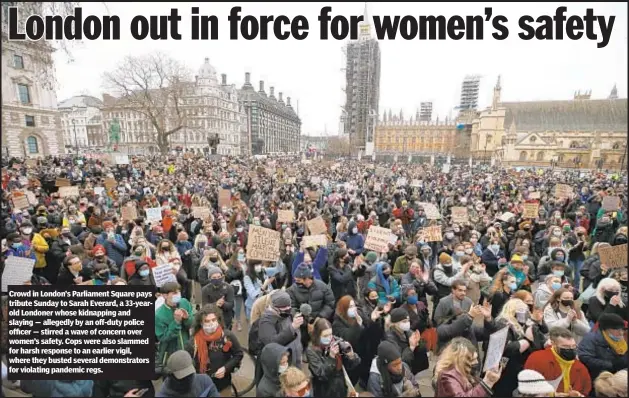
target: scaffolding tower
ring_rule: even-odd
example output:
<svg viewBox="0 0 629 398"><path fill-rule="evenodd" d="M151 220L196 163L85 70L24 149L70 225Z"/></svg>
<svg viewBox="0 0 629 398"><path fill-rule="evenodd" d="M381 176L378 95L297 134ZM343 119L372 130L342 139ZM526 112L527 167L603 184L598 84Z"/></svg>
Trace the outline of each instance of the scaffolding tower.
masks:
<svg viewBox="0 0 629 398"><path fill-rule="evenodd" d="M466 75L462 83L460 102L459 107L458 107L460 111L469 110L476 110L478 105L479 89L481 77L480 75Z"/></svg>

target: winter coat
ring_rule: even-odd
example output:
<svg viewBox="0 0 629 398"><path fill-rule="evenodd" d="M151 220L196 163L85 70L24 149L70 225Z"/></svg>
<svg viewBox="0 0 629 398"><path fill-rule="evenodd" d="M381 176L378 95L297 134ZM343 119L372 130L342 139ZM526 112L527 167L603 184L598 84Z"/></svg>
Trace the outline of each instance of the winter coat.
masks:
<svg viewBox="0 0 629 398"><path fill-rule="evenodd" d="M384 396L384 391L383 379L377 365L377 357L372 360L369 372L367 387L367 391L376 397L380 397ZM404 385L408 381L416 391L419 391L419 385L409 366L406 363L402 362L404 375L403 381L397 384L390 386L390 389L396 393L396 396L402 396Z"/></svg>
<svg viewBox="0 0 629 398"><path fill-rule="evenodd" d="M584 314L582 314L582 319L573 318L572 322L569 322L567 317L558 310L554 310L549 304L544 308L543 319L549 330L555 327L563 327L573 332L576 342L579 343L584 335L586 335L590 330L589 324Z"/></svg>
<svg viewBox="0 0 629 398"><path fill-rule="evenodd" d="M412 373L416 374L428 368L429 364L426 347L424 343L421 341L414 350L411 350L409 344L409 340L406 333L393 329L391 329L385 333L385 340L395 344L398 348L401 354L402 361L408 365Z"/></svg>
<svg viewBox="0 0 629 398"><path fill-rule="evenodd" d="M206 373L210 376L222 367L225 367L225 375L223 379L216 379L215 384L227 387L231 384L232 374L240 365L244 356L244 353L239 341L234 333L228 330L224 330L222 338L214 342L208 343L208 361ZM187 344L186 349L193 359L195 368L199 372L200 367L199 358L197 354L198 351L194 337L193 335ZM232 346L226 346L226 342L230 342Z"/></svg>
<svg viewBox="0 0 629 398"><path fill-rule="evenodd" d="M330 277L330 284L335 300L338 301L342 296L349 295L356 299L357 295L357 290L355 274L352 270L352 267L348 264L343 264L342 267L333 266L327 267Z"/></svg>
<svg viewBox="0 0 629 398"><path fill-rule="evenodd" d="M435 295L437 292L437 288L435 284L431 279L425 280L421 279L417 279L414 275L409 272L402 276L400 283L402 289L410 285L414 288L418 296L418 300L422 302L427 305L427 295Z"/></svg>
<svg viewBox="0 0 629 398"><path fill-rule="evenodd" d="M481 258L481 262L486 265L486 271L488 275L492 277L497 273L500 268L498 262L501 258L505 258L505 255L502 249L499 250L497 254L496 254L488 248L483 251Z"/></svg>
<svg viewBox="0 0 629 398"><path fill-rule="evenodd" d="M225 299L222 308L224 324L228 330L231 326L234 315L234 291L231 285L223 281L218 287L210 283L202 288L201 293L202 305L210 304L214 304L221 298Z"/></svg>
<svg viewBox="0 0 629 398"><path fill-rule="evenodd" d="M287 291L290 295L292 308L297 312L302 304L309 304L312 308L312 312L311 316L313 319L319 317L328 319L332 319L332 315L334 314L335 302L331 288L321 281L315 279L309 288L305 287L301 287L295 284L290 287Z"/></svg>
<svg viewBox="0 0 629 398"><path fill-rule="evenodd" d="M589 371L592 382L598 377L601 372L608 371L612 373L616 373L620 370L625 369L629 366L629 350L623 355L616 354L609 345L605 339L600 329L596 331L588 333L582 340L578 346L577 353L579 359Z"/></svg>
<svg viewBox="0 0 629 398"><path fill-rule="evenodd" d="M122 236L118 234L115 235L114 242L110 242L107 238L107 234L104 232L97 238L96 243L97 245L101 245L105 248L107 256L115 262L118 267L121 267L127 251L127 245L124 240Z"/></svg>
<svg viewBox="0 0 629 398"><path fill-rule="evenodd" d="M259 319L258 330L258 337L261 343L265 346L274 343L291 349L292 354L291 363L295 366L301 366L301 358L302 350L300 329L293 329L291 317L282 317L273 308L267 308Z"/></svg>
<svg viewBox="0 0 629 398"><path fill-rule="evenodd" d="M536 371L543 375L545 380L555 380L561 376L562 371L550 347L540 350L538 350L530 354L524 365L524 369L528 369ZM592 383L590 378L590 374L587 367L577 358L570 369L570 379L571 389L579 392L587 397L592 388ZM557 387L556 392L564 392L563 381Z"/></svg>
<svg viewBox="0 0 629 398"><path fill-rule="evenodd" d="M209 390L208 394L202 397L220 397L220 394L209 375L203 374L194 374L194 379L190 391L187 393L183 394L177 391L173 390L171 386L172 382L169 377L165 379L159 392L154 396L161 398L163 397L174 398L185 396L190 397L201 397L203 393Z"/></svg>
<svg viewBox="0 0 629 398"><path fill-rule="evenodd" d="M21 380L20 387L25 393L30 394L35 398L41 398L56 397L60 398L75 397L88 397L92 395L93 384L93 380Z"/></svg>
<svg viewBox="0 0 629 398"><path fill-rule="evenodd" d="M150 380L95 380L94 383L91 397L95 398L118 397L123 397L129 391L133 389L149 389L143 396L149 398L155 396L155 392L153 384Z"/></svg>
<svg viewBox="0 0 629 398"><path fill-rule="evenodd" d="M44 238L38 233L34 233L31 242L31 247L35 254L36 260L34 267L36 268L41 268L46 267L46 254L49 250L49 246L45 238Z"/></svg>
<svg viewBox="0 0 629 398"><path fill-rule="evenodd" d="M492 333L498 330L493 321L488 321L484 320L483 326L478 326L474 324L471 316L466 312L447 322L441 323L437 328L438 344L438 350L445 346L451 340L456 337L464 337L471 341L475 346L480 341L487 340Z"/></svg>
<svg viewBox="0 0 629 398"><path fill-rule="evenodd" d="M313 271L313 275L315 279L320 280L322 279L321 272L328 260L328 249L325 247L320 247L311 265ZM304 262L304 252L300 251L296 252L292 263L291 271L291 275L295 274L296 269L300 264ZM293 275L292 281L294 284L294 276Z"/></svg>
<svg viewBox="0 0 629 398"><path fill-rule="evenodd" d="M540 283L537 289L533 295L535 308L543 308L547 304L551 297L552 297L553 293L549 287L544 283Z"/></svg>
<svg viewBox="0 0 629 398"><path fill-rule="evenodd" d="M256 387L256 396L267 397L272 397L277 395L281 389L278 370L281 358L286 352L291 353L290 349L276 343L270 343L263 348L259 359L262 370L262 377Z"/></svg>
<svg viewBox="0 0 629 398"><path fill-rule="evenodd" d="M352 249L355 253L355 255L361 255L364 250L364 241L365 241L363 236L359 234L352 234L352 223L350 222L347 235L342 239L346 242L348 250Z"/></svg>
<svg viewBox="0 0 629 398"><path fill-rule="evenodd" d="M166 304L158 308L155 313L155 333L158 344L158 355L157 360L161 362L156 364L156 368L161 365L165 365L169 355L176 351L185 349L190 337L190 331L193 321L193 313L192 306L188 300L182 298L177 307L173 308ZM178 307L187 311L189 315L187 319L183 319L181 323L177 323L174 319L174 312Z"/></svg>
<svg viewBox="0 0 629 398"><path fill-rule="evenodd" d="M435 396L440 397L490 397L493 395L479 382L473 386L466 377L459 372L453 365L450 369L442 371L437 379Z"/></svg>
<svg viewBox="0 0 629 398"><path fill-rule="evenodd" d="M314 397L346 397L348 392L344 377L344 373L342 369L337 369L337 361L329 356L319 347L312 346L307 349L306 354L308 361L308 366L311 376ZM361 358L354 352L354 356L351 360L345 355L337 354L341 356L343 365L348 372L354 369L359 365Z"/></svg>

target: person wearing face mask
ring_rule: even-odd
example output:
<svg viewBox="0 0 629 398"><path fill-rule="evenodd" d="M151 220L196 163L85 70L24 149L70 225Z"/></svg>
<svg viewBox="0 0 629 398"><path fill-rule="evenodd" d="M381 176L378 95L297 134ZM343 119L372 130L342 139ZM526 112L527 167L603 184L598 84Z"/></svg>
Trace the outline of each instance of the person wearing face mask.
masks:
<svg viewBox="0 0 629 398"><path fill-rule="evenodd" d="M344 372L343 368L350 374L360 363L361 359L354 351L351 343L345 342L341 346L339 338L333 335L332 327L327 319L318 319L314 324L311 343L306 352L308 360L308 367L312 377L313 397L343 397L347 396L348 390L344 377Z"/></svg>
<svg viewBox="0 0 629 398"><path fill-rule="evenodd" d="M435 323L435 312L440 300L450 294L453 282L462 278L467 272L470 265L468 262L464 266L458 267L454 266L451 256L445 253L441 253L439 256L439 262L431 271L431 278L434 282L437 288L437 292L433 297L433 323Z"/></svg>
<svg viewBox="0 0 629 398"><path fill-rule="evenodd" d="M483 252L481 258L481 262L486 265L486 270L489 276L493 278L495 276L502 264L506 263L506 259L505 254L497 238L493 238L487 248Z"/></svg>
<svg viewBox="0 0 629 398"><path fill-rule="evenodd" d="M222 311L214 305L205 305L194 317L192 337L188 343L187 350L193 358L195 368L198 374L208 374L220 392L230 387L232 380L232 374L241 364L244 354L236 335L231 330L225 330L223 326Z"/></svg>
<svg viewBox="0 0 629 398"><path fill-rule="evenodd" d="M454 249L457 244L459 243L459 237L456 236L452 227L446 227L445 231L442 243L441 243L443 248L450 254L450 253L454 253Z"/></svg>
<svg viewBox="0 0 629 398"><path fill-rule="evenodd" d="M424 342L420 340L420 334L419 330L411 331L411 324L409 314L406 308L396 308L391 311L389 330L385 332L385 340L395 344L401 353L402 361L406 363L414 374L426 369L429 367L426 347Z"/></svg>
<svg viewBox="0 0 629 398"><path fill-rule="evenodd" d="M562 278L553 275L549 275L543 279L544 283L540 283L537 289L534 294L534 302L536 308L544 308L544 307L556 291L562 288Z"/></svg>
<svg viewBox="0 0 629 398"><path fill-rule="evenodd" d="M224 324L227 330L231 330L232 323L234 316L234 292L233 288L229 283L225 282L222 270L216 267L212 267L208 269L209 283L201 289L201 298L202 306L209 304L213 304L220 308L223 312L223 316Z"/></svg>
<svg viewBox="0 0 629 398"><path fill-rule="evenodd" d="M412 261L409 268L409 272L403 275L400 282L401 286L412 286L414 289L418 297L418 301L422 302L427 307L428 303L427 299L427 295L434 296L437 292L437 288L434 282L430 278L430 269L422 269L419 258Z"/></svg>
<svg viewBox="0 0 629 398"><path fill-rule="evenodd" d="M149 265L146 261L140 260L139 259L133 263L135 266L134 272L128 280L128 285L150 286L154 286L155 284L154 278Z"/></svg>
<svg viewBox="0 0 629 398"><path fill-rule="evenodd" d="M467 294L474 304L479 304L482 296L481 291L488 289L493 279L486 272L484 264L474 262L473 257L465 255L461 258L461 264L468 264L468 270L464 277L468 282L467 288L468 288Z"/></svg>
<svg viewBox="0 0 629 398"><path fill-rule="evenodd" d="M111 285L112 281L117 278L116 275L113 275L107 263L96 263L91 270L92 274L92 279L89 281L81 283L84 284L93 285L96 286Z"/></svg>
<svg viewBox="0 0 629 398"><path fill-rule="evenodd" d="M263 348L259 358L261 370L261 377L256 387L256 396L273 397L278 395L281 389L280 377L290 366L293 353L290 349L276 343L269 343Z"/></svg>
<svg viewBox="0 0 629 398"><path fill-rule="evenodd" d="M86 224L86 220L84 214L77 210L76 205L70 205L67 212L64 216L62 222L62 227L70 227L75 224Z"/></svg>
<svg viewBox="0 0 629 398"><path fill-rule="evenodd" d="M393 271L393 275L398 278L405 274L409 271L409 267L412 262L417 258L417 247L414 245L408 245L404 250L404 256L398 257L394 264Z"/></svg>
<svg viewBox="0 0 629 398"><path fill-rule="evenodd" d="M355 298L357 294L357 288L356 279L364 274L365 267L361 267L358 259L354 264L346 249L339 249L336 254L336 257L332 266L328 267L328 272L330 276L330 285L336 301L347 294Z"/></svg>
<svg viewBox="0 0 629 398"><path fill-rule="evenodd" d="M362 254L364 250L364 237L359 234L358 228L356 223L352 221L348 225L348 233L343 237L343 241L346 243L349 255L353 257L357 256Z"/></svg>
<svg viewBox="0 0 629 398"><path fill-rule="evenodd" d="M489 369L482 380L479 378L481 366L477 349L474 344L465 338L457 337L452 340L444 349L440 355L434 370L433 383L436 397L460 397L464 396L475 397L490 397L493 393L492 388L501 376L501 369Z"/></svg>
<svg viewBox="0 0 629 398"><path fill-rule="evenodd" d="M221 397L219 391L210 377L206 374L197 374L193 362L192 356L186 350L179 350L170 355L166 364L165 369L167 373L163 383L160 389L155 396L160 397ZM129 395L133 397L139 395Z"/></svg>
<svg viewBox="0 0 629 398"><path fill-rule="evenodd" d="M544 308L544 321L548 328L559 327L563 327L572 331L578 344L584 335L590 331L590 326L584 314L575 304L574 297L571 291L564 288L557 289Z"/></svg>
<svg viewBox="0 0 629 398"><path fill-rule="evenodd" d="M305 242L301 241L299 251L294 254L291 270L292 280L291 286L295 281L295 273L299 265L303 263L310 265L312 269L315 279L319 280L323 280L322 271L328 260L328 247L322 246L316 251L316 255L313 262L311 251L305 247ZM327 275L327 270L324 271Z"/></svg>
<svg viewBox="0 0 629 398"><path fill-rule="evenodd" d="M33 226L29 221L25 221L20 226L20 230L22 237L22 242L32 250L35 255L36 259L33 272L39 275L43 275L44 268L46 267L46 254L49 250L49 246L45 238L41 235L33 230Z"/></svg>
<svg viewBox="0 0 629 398"><path fill-rule="evenodd" d="M274 342L292 351L291 362L292 366L301 366L302 356L302 349L300 329L304 321L304 317L297 313L292 317L291 298L285 291L278 290L272 293L270 300L270 304L264 311L262 315L257 321L253 323L250 329L249 342L249 351L259 357L262 348ZM256 363L256 365L256 375L261 369ZM257 336L255 336L255 331L257 325Z"/></svg>
<svg viewBox="0 0 629 398"><path fill-rule="evenodd" d="M621 290L620 282L612 278L604 278L599 283L596 289L596 293L588 300L587 317L592 323L596 323L604 313L613 313L618 315L625 319L629 319L629 307L622 299L620 294Z"/></svg>
<svg viewBox="0 0 629 398"><path fill-rule="evenodd" d="M62 268L60 268L58 278L57 276L55 286L66 288L75 285L79 285L86 281L90 280L91 274L84 270L81 259L77 256L71 255L64 259Z"/></svg>
<svg viewBox="0 0 629 398"><path fill-rule="evenodd" d="M384 304L390 302L395 305L395 304L400 305L400 287L396 279L391 276L391 266L387 263L381 262L376 264L376 274L369 282L367 286L369 288L377 291L379 303Z"/></svg>
<svg viewBox="0 0 629 398"><path fill-rule="evenodd" d="M568 266L567 259L567 251L561 247L552 249L549 256L541 259L539 264L538 271L538 275L540 278L553 273L552 268L553 264L560 263L564 264L563 276L567 277L566 278L567 282L570 282L572 275L572 268Z"/></svg>
<svg viewBox="0 0 629 398"><path fill-rule="evenodd" d="M5 255L7 257L12 256L31 259L36 260L36 256L34 251L28 246L23 243L23 239L21 235L15 232L14 232L7 235L7 242L9 247Z"/></svg>
<svg viewBox="0 0 629 398"><path fill-rule="evenodd" d="M367 387L367 391L375 396L398 397L407 395L410 396L418 396L419 385L408 365L402 361L400 350L395 344L388 341L384 341L378 346L377 353L377 357L374 358L371 364L369 378Z"/></svg>
<svg viewBox="0 0 629 398"><path fill-rule="evenodd" d="M193 311L192 306L188 300L182 297L181 290L181 286L175 282L167 282L160 288L160 292L164 300L164 304L157 309L155 313L155 333L158 344L158 348L156 358L156 373L161 373L170 355L179 350L185 350L190 338L190 331L193 321Z"/></svg>
<svg viewBox="0 0 629 398"><path fill-rule="evenodd" d="M312 390L311 379L300 369L292 366L280 375L281 391L281 397L308 398L313 396Z"/></svg>
<svg viewBox="0 0 629 398"><path fill-rule="evenodd" d="M110 221L105 221L103 224L104 231L98 238L97 236L96 245L101 245L106 249L107 257L114 261L117 266L121 268L127 249L127 244L121 235L115 233L115 229L114 224Z"/></svg>
<svg viewBox="0 0 629 398"><path fill-rule="evenodd" d="M604 212L601 207L597 216L595 227L591 235L592 239L592 243L601 242L606 242L611 243L615 235L615 231L618 227L619 219L620 212L616 212L617 217L613 217L613 213L609 212Z"/></svg>
<svg viewBox="0 0 629 398"><path fill-rule="evenodd" d="M246 293L245 308L245 313L247 321L250 321L252 308L255 300L271 291L274 277L268 277L260 261L256 260L250 260L248 266L245 262L243 266L247 269L243 279L244 289ZM239 252L239 256L244 255L244 251Z"/></svg>
<svg viewBox="0 0 629 398"><path fill-rule="evenodd" d="M105 265L111 272L115 276L119 275L120 271L116 264L112 260L107 257L106 252L104 247L100 245L96 245L92 252L93 259L87 263L86 268L88 272L94 272L95 267L100 264Z"/></svg>

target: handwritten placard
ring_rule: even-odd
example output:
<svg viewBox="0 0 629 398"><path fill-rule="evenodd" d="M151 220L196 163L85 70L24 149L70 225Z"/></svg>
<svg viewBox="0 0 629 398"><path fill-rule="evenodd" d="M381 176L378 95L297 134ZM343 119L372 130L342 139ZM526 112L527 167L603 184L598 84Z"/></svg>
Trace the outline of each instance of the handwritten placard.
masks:
<svg viewBox="0 0 629 398"><path fill-rule="evenodd" d="M307 221L307 225L308 229L309 230L311 235L323 234L327 234L328 230L326 225L322 217L318 217L311 220Z"/></svg>
<svg viewBox="0 0 629 398"><path fill-rule="evenodd" d="M30 206L28 198L24 195L16 196L15 193L12 197L12 199L13 207L21 210L29 207Z"/></svg>
<svg viewBox="0 0 629 398"><path fill-rule="evenodd" d="M426 202L424 202L419 204L424 210L427 219L431 219L433 220L440 219L441 217L440 212L436 206L436 205Z"/></svg>
<svg viewBox="0 0 629 398"><path fill-rule="evenodd" d="M64 186L59 188L59 194L61 198L70 197L78 197L79 195L79 187L77 186Z"/></svg>
<svg viewBox="0 0 629 398"><path fill-rule="evenodd" d="M30 282L33 272L33 268L35 263L34 259L15 256L6 257L4 269L2 276L1 291L4 293L8 292L8 286L13 285L24 285L25 282Z"/></svg>
<svg viewBox="0 0 629 398"><path fill-rule="evenodd" d="M323 234L318 234L320 235L307 235L303 237L303 240L305 247L326 246L327 246L328 240L327 241L327 236Z"/></svg>
<svg viewBox="0 0 629 398"><path fill-rule="evenodd" d="M499 219L504 222L508 222L510 220L516 215L510 212L505 212L504 214L503 212L499 218Z"/></svg>
<svg viewBox="0 0 629 398"><path fill-rule="evenodd" d="M136 219L137 217L137 210L135 206L127 206L129 205L121 207L121 211L122 219L126 221L132 221Z"/></svg>
<svg viewBox="0 0 629 398"><path fill-rule="evenodd" d="M157 287L160 287L169 282L176 282L176 277L173 273L173 269L170 264L165 264L153 268L152 271L155 282Z"/></svg>
<svg viewBox="0 0 629 398"><path fill-rule="evenodd" d="M602 208L606 211L617 211L620 207L620 198L617 196L605 196L603 199L602 204Z"/></svg>
<svg viewBox="0 0 629 398"><path fill-rule="evenodd" d="M626 244L608 247L601 247L598 251L600 258L600 263L604 264L610 268L610 269L627 267L627 253L628 247L629 246Z"/></svg>
<svg viewBox="0 0 629 398"><path fill-rule="evenodd" d="M192 213L194 218L198 218L199 219L204 220L209 218L211 214L211 211L209 207L192 207Z"/></svg>
<svg viewBox="0 0 629 398"><path fill-rule="evenodd" d="M249 233L247 245L247 258L251 260L271 261L272 262L278 260L280 255L280 232L265 228L253 225L249 226Z"/></svg>
<svg viewBox="0 0 629 398"><path fill-rule="evenodd" d="M231 203L231 191L227 189L220 189L218 199L218 206L222 208L223 207L229 207Z"/></svg>
<svg viewBox="0 0 629 398"><path fill-rule="evenodd" d="M158 222L162 220L162 210L159 206L155 208L150 208L146 209L146 217L148 222Z"/></svg>
<svg viewBox="0 0 629 398"><path fill-rule="evenodd" d="M442 230L440 226L429 226L431 227L424 228L423 233L426 242L441 242L443 239L442 234Z"/></svg>
<svg viewBox="0 0 629 398"><path fill-rule="evenodd" d="M103 187L94 187L93 190L95 195L103 195L105 188Z"/></svg>
<svg viewBox="0 0 629 398"><path fill-rule="evenodd" d="M451 217L453 222L456 223L464 223L468 222L469 219L468 214L468 209L465 207L452 207L451 209L452 217Z"/></svg>
<svg viewBox="0 0 629 398"><path fill-rule="evenodd" d="M70 180L63 178L57 178L55 184L56 187L67 187L71 186L71 184Z"/></svg>
<svg viewBox="0 0 629 398"><path fill-rule="evenodd" d="M572 187L568 185L562 184L557 184L555 187L554 196L557 198L562 198L560 199L566 198L570 198L572 194Z"/></svg>
<svg viewBox="0 0 629 398"><path fill-rule="evenodd" d="M295 218L295 214L294 211L290 210L279 210L278 213L278 222L283 223L290 223L294 222Z"/></svg>
<svg viewBox="0 0 629 398"><path fill-rule="evenodd" d="M541 197L541 193L537 191L533 192L530 192L529 195L529 199L540 199Z"/></svg>
<svg viewBox="0 0 629 398"><path fill-rule="evenodd" d="M500 361L503 356L504 350L506 343L508 335L509 327L505 327L491 334L489 340L484 367L485 371L493 369L498 368Z"/></svg>
<svg viewBox="0 0 629 398"><path fill-rule="evenodd" d="M539 208L539 204L537 203L525 203L523 206L524 211L523 212L523 217L525 218L529 218L534 219L538 217L539 213L538 214Z"/></svg>
<svg viewBox="0 0 629 398"><path fill-rule="evenodd" d="M388 251L388 246L392 232L390 229L371 225L369 229L364 245L365 248L371 250L381 253Z"/></svg>

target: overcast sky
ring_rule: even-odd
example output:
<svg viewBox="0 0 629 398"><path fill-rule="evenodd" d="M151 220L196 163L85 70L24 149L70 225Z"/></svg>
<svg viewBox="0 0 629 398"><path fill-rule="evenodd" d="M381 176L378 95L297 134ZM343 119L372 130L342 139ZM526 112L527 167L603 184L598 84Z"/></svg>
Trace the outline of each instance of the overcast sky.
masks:
<svg viewBox="0 0 629 398"><path fill-rule="evenodd" d="M485 22L485 39L481 41L427 41L381 40L380 114L390 107L396 114L402 108L406 116L414 114L421 101L433 101L433 116L457 115L453 109L458 103L461 81L466 74L481 74L480 107L490 105L492 89L498 75L502 75L502 101L517 101L571 99L574 91L591 89L593 98L606 98L613 85L617 84L620 97L627 97L627 3L431 3L417 2L413 3L368 3L368 15L445 15L484 15L484 7L493 6L493 15L501 14L508 18L509 38L502 41L493 40L491 23ZM242 87L245 72L251 72L253 85L257 88L259 80L264 80L267 93L270 86L292 98L293 106L299 101L299 112L302 119L302 134L311 135L336 134L339 126L340 107L344 102L344 57L342 48L347 41L319 40L319 10L326 5L332 5L332 15L362 15L364 3L178 3L182 40L154 41L150 40L136 41L129 33L130 20L137 15L169 15L172 3L96 3L83 3L83 15L99 15L114 14L121 18L121 41L86 41L72 45L73 63L61 51L56 54L59 101L78 94L88 94L101 97L103 72L113 69L125 55L161 51L180 60L196 71L207 56L219 75L226 72L229 83ZM600 50L595 42L584 38L578 41L523 41L517 35L520 31L517 22L521 15L553 15L560 4L568 7L567 15L585 15L585 7L592 6L596 15L616 16L610 43ZM272 36L268 41L229 40L228 11L237 4L242 7L241 15L305 15L310 23L310 35L303 41L292 39L281 41ZM219 41L190 41L190 18L192 6L199 6L201 14L219 17ZM595 32L600 35L597 25Z"/></svg>

